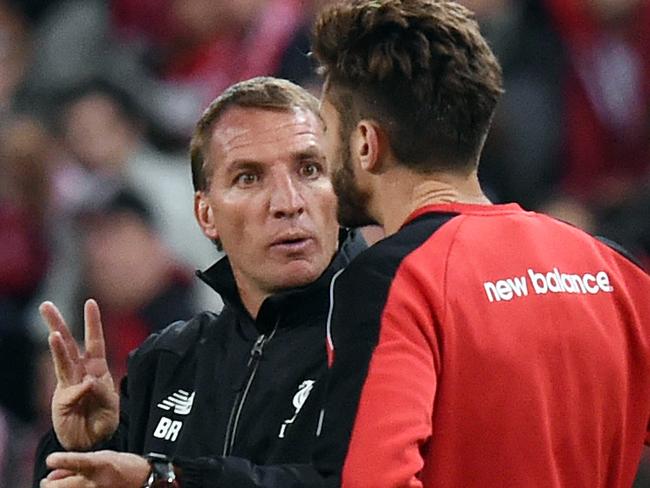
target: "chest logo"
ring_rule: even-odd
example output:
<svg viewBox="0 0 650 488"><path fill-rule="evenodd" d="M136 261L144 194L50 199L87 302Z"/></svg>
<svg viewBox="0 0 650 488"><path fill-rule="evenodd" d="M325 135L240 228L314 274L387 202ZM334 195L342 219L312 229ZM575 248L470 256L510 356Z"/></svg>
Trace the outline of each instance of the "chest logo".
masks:
<svg viewBox="0 0 650 488"><path fill-rule="evenodd" d="M187 416L191 411L195 396L195 392L189 393L181 388L157 404L157 407L165 411L178 415ZM183 425L182 421L169 418L162 415L154 431L153 436L159 439L163 439L174 443L177 439Z"/></svg>
<svg viewBox="0 0 650 488"><path fill-rule="evenodd" d="M188 415L192 408L195 396L195 392L189 393L184 390L180 389L163 400L156 406L163 410L168 411L173 410L174 413L178 415Z"/></svg>
<svg viewBox="0 0 650 488"><path fill-rule="evenodd" d="M279 432L278 438L284 438L287 427L295 421L299 413L310 394L316 381L314 380L304 380L300 385L296 393L293 398L292 403L295 410L294 414L291 418L284 421Z"/></svg>

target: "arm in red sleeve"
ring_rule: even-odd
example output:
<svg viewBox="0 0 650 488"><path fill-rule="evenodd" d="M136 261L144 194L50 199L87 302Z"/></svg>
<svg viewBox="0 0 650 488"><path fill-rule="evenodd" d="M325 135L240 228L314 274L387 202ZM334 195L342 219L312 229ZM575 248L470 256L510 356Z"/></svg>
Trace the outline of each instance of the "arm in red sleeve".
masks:
<svg viewBox="0 0 650 488"><path fill-rule="evenodd" d="M368 372L361 394L342 477L342 488L378 487L422 487L418 476L424 465L421 453L430 437L432 429L432 414L437 385L437 347L428 305L398 274L389 294L380 322L380 331L378 343L372 355Z"/></svg>

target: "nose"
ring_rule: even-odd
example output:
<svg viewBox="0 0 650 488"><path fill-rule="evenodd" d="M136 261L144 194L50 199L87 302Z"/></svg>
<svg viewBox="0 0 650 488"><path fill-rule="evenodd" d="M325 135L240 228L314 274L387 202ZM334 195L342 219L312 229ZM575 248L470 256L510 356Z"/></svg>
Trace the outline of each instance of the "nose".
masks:
<svg viewBox="0 0 650 488"><path fill-rule="evenodd" d="M302 214L305 208L305 202L301 193L300 183L295 180L292 175L282 172L282 173L274 175L270 198L270 211L274 218L282 218L293 217Z"/></svg>

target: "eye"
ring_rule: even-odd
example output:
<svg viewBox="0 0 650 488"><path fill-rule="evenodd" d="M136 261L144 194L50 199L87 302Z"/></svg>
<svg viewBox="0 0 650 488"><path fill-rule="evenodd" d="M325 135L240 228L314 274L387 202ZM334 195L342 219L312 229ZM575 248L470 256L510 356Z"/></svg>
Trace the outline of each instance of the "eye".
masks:
<svg viewBox="0 0 650 488"><path fill-rule="evenodd" d="M244 187L253 185L255 183L259 180L259 176L254 173L246 172L248 173L242 173L236 176L234 183L238 186Z"/></svg>
<svg viewBox="0 0 650 488"><path fill-rule="evenodd" d="M321 165L311 162L303 164L300 168L299 172L301 176L308 178L313 178L317 177L321 174L322 170Z"/></svg>

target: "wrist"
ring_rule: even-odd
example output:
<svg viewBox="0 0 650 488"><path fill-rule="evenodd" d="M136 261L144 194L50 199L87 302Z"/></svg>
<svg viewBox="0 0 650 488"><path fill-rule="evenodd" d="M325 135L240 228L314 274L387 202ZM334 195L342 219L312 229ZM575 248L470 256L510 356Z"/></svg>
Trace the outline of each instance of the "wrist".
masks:
<svg viewBox="0 0 650 488"><path fill-rule="evenodd" d="M148 453L143 457L148 461L150 468L149 473L142 488L180 488L179 473L166 455L155 453Z"/></svg>

